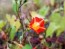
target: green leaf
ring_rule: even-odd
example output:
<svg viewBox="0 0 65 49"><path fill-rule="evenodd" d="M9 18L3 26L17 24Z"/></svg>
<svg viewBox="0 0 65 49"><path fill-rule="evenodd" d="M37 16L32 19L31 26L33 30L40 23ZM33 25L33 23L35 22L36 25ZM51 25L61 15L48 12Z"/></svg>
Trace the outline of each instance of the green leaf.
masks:
<svg viewBox="0 0 65 49"><path fill-rule="evenodd" d="M51 22L46 32L46 37L50 36L51 38L54 32L55 31L60 27L55 24L57 23Z"/></svg>
<svg viewBox="0 0 65 49"><path fill-rule="evenodd" d="M4 21L0 20L0 30L4 27L6 23Z"/></svg>
<svg viewBox="0 0 65 49"><path fill-rule="evenodd" d="M27 44L21 49L32 49L32 47L28 44Z"/></svg>
<svg viewBox="0 0 65 49"><path fill-rule="evenodd" d="M44 6L39 10L39 14L43 16L47 16L46 15L48 12L50 8L46 6Z"/></svg>
<svg viewBox="0 0 65 49"><path fill-rule="evenodd" d="M62 30L61 25L57 31L56 36L59 37L59 35L63 32L63 28Z"/></svg>
<svg viewBox="0 0 65 49"><path fill-rule="evenodd" d="M61 33L62 32L65 30L65 17L64 15L61 19L61 20L59 24L60 27L57 31L57 35L58 37Z"/></svg>
<svg viewBox="0 0 65 49"><path fill-rule="evenodd" d="M60 22L59 25L60 27L57 31L57 36L59 36L65 29L65 16L63 17L62 17Z"/></svg>
<svg viewBox="0 0 65 49"><path fill-rule="evenodd" d="M15 36L16 30L17 29L13 26L11 26L10 36L10 40L13 40Z"/></svg>
<svg viewBox="0 0 65 49"><path fill-rule="evenodd" d="M65 16L63 17L62 18L60 24L63 29L65 29Z"/></svg>
<svg viewBox="0 0 65 49"><path fill-rule="evenodd" d="M17 1L17 4L15 0L12 0L12 5L13 3L12 7L14 12L17 13L20 3L20 0Z"/></svg>
<svg viewBox="0 0 65 49"><path fill-rule="evenodd" d="M57 31L57 35L58 37L61 33L61 32L65 30L65 16L61 17L60 14L61 13L52 13L51 18L50 16L50 21L56 23L56 26L59 26L59 29Z"/></svg>
<svg viewBox="0 0 65 49"><path fill-rule="evenodd" d="M17 6L19 5L14 4L13 6L13 10L16 14L18 10L18 8ZM17 11L16 9L17 7Z"/></svg>
<svg viewBox="0 0 65 49"><path fill-rule="evenodd" d="M61 18L60 13L52 13L51 17L50 15L50 20L51 22L55 22L57 24L60 22Z"/></svg>

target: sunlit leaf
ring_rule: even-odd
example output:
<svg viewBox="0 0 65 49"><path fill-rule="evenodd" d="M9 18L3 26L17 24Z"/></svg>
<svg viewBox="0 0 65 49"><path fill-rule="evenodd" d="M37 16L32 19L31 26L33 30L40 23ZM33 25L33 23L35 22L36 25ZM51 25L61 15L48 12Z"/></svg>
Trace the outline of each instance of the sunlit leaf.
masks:
<svg viewBox="0 0 65 49"><path fill-rule="evenodd" d="M10 24L10 25L14 25L16 17L14 16L11 17L11 16L7 14L6 17L8 21Z"/></svg>
<svg viewBox="0 0 65 49"><path fill-rule="evenodd" d="M50 15L50 20L51 22L55 22L57 24L60 22L61 18L60 13L52 13L51 17Z"/></svg>
<svg viewBox="0 0 65 49"><path fill-rule="evenodd" d="M57 35L58 37L61 33L62 32L65 30L65 15L63 18L62 16L60 23L59 22L60 27L57 33Z"/></svg>
<svg viewBox="0 0 65 49"><path fill-rule="evenodd" d="M61 25L57 31L56 36L59 37L59 36L63 31L64 29L61 28Z"/></svg>
<svg viewBox="0 0 65 49"><path fill-rule="evenodd" d="M6 17L9 22L11 17L10 16L10 15L7 14Z"/></svg>
<svg viewBox="0 0 65 49"><path fill-rule="evenodd" d="M33 11L29 14L31 14L32 18L36 17L45 18L34 11Z"/></svg>
<svg viewBox="0 0 65 49"><path fill-rule="evenodd" d="M52 23L54 22L50 23L49 27L47 29L46 33L46 37L50 36L51 38L54 32L55 31L60 27L55 24L57 23Z"/></svg>
<svg viewBox="0 0 65 49"><path fill-rule="evenodd" d="M13 15L14 16L6 15L6 17L11 26L15 26L16 27L16 31L20 28L21 24L20 25L20 20L19 19L15 19L17 18Z"/></svg>
<svg viewBox="0 0 65 49"><path fill-rule="evenodd" d="M56 23L56 26L59 26L59 29L57 31L57 35L58 37L61 33L62 32L65 30L65 16L63 17L60 16L60 13L52 13L51 18L50 16L50 21Z"/></svg>
<svg viewBox="0 0 65 49"><path fill-rule="evenodd" d="M21 49L32 49L32 47L28 44L27 44Z"/></svg>
<svg viewBox="0 0 65 49"><path fill-rule="evenodd" d="M5 25L7 23L2 20L0 20L0 31Z"/></svg>
<svg viewBox="0 0 65 49"><path fill-rule="evenodd" d="M19 29L21 25L19 19L15 22L16 30L18 30Z"/></svg>
<svg viewBox="0 0 65 49"><path fill-rule="evenodd" d="M46 6L44 6L39 10L39 14L43 16L46 16L47 15L50 8Z"/></svg>
<svg viewBox="0 0 65 49"><path fill-rule="evenodd" d="M63 29L65 29L65 15L63 18L62 16L61 24L60 24Z"/></svg>

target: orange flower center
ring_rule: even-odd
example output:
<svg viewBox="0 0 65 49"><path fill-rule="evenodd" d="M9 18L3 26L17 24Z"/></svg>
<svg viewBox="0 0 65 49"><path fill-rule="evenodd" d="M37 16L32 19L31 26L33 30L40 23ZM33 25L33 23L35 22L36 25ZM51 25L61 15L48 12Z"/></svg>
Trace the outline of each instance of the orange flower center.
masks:
<svg viewBox="0 0 65 49"><path fill-rule="evenodd" d="M40 27L38 22L35 22L32 26L32 27L34 30L38 30Z"/></svg>

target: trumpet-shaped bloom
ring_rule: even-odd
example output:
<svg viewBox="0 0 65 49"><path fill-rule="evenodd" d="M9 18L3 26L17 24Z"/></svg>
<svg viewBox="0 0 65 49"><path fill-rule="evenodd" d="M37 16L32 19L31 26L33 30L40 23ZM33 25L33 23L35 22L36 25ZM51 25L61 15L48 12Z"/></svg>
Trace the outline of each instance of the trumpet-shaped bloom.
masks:
<svg viewBox="0 0 65 49"><path fill-rule="evenodd" d="M38 34L44 31L45 30L44 23L44 19L36 17L32 19L29 25L30 28L32 29Z"/></svg>

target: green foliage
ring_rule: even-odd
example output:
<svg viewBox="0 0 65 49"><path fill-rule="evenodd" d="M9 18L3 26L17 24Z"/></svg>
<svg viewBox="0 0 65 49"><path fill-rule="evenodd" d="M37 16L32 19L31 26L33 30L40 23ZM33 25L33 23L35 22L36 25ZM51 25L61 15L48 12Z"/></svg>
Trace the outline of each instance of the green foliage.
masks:
<svg viewBox="0 0 65 49"><path fill-rule="evenodd" d="M54 31L58 31L56 33L58 37L61 33L61 32L65 30L65 16L61 17L60 13L52 13L52 15L50 17L50 24L48 28L47 29L46 33L46 37L50 36L51 38L54 32Z"/></svg>
<svg viewBox="0 0 65 49"><path fill-rule="evenodd" d="M65 16L63 17L62 17L60 25L61 25L64 30L65 28Z"/></svg>
<svg viewBox="0 0 65 49"><path fill-rule="evenodd" d="M12 5L13 3L12 7L14 12L17 14L20 3L20 0L14 1L16 0L12 0ZM17 2L17 3L16 4L16 2Z"/></svg>
<svg viewBox="0 0 65 49"><path fill-rule="evenodd" d="M7 23L2 20L0 20L0 32L5 25Z"/></svg>
<svg viewBox="0 0 65 49"><path fill-rule="evenodd" d="M32 47L28 44L27 44L21 49L32 49Z"/></svg>
<svg viewBox="0 0 65 49"><path fill-rule="evenodd" d="M61 17L60 13L52 13L50 17L50 21L53 22L55 22L57 24L60 22L61 18Z"/></svg>
<svg viewBox="0 0 65 49"><path fill-rule="evenodd" d="M39 10L39 14L43 16L46 16L50 8L46 6L44 6Z"/></svg>
<svg viewBox="0 0 65 49"><path fill-rule="evenodd" d="M13 40L15 36L16 30L15 26L11 26L10 35L10 40Z"/></svg>
<svg viewBox="0 0 65 49"><path fill-rule="evenodd" d="M48 28L47 29L46 33L46 37L50 36L51 38L52 36L55 30L56 32L57 28L58 30L60 26L59 25L61 18L60 14L58 13L52 13L50 17L50 24Z"/></svg>
<svg viewBox="0 0 65 49"><path fill-rule="evenodd" d="M20 6L20 1L22 1L22 4L25 3L21 8L25 8L26 10L23 9L22 12L25 12L21 14L24 14L26 17L22 17L25 18L25 20L24 19L22 21L24 21L24 23L21 22L21 24L20 24L20 21L21 19L20 20L19 19L16 19L16 16L9 16L9 15L7 15L7 20L8 20L10 28L8 27L8 28L6 28L7 29L7 32L10 32L10 35L8 40L10 39L11 41L14 40L14 37L15 37L17 31L18 33L22 33L22 35L20 34L17 35L18 38L20 39L18 41L20 41L20 43L22 43L22 38L24 40L23 37L27 37L28 38L29 36L27 36L28 34L25 34L26 33L26 31L28 32L28 30L24 31L23 28L20 28L21 24L23 24L24 25L25 29L29 29L30 30L30 28L27 28L28 26L27 24L29 24L29 21L26 18L29 18L30 14L32 19L33 18L37 16L37 17L40 17L40 18L45 18L44 20L45 20L45 24L46 22L49 22L49 25L46 31L46 37L48 37L48 36L52 37L53 33L56 32L56 36L59 37L59 36L63 31L65 31L65 15L64 16L61 16L63 13L62 12L64 12L64 14L65 14L65 1L64 1L64 6L62 5L62 6L59 6L60 5L59 2L61 3L61 0L60 1L58 0L55 1L55 0L33 0L34 3L34 5L31 4L33 7L35 7L36 9L38 9L37 11L31 12L32 11L32 8L31 9L29 9L30 8L28 2L27 2L28 0L17 0L17 3L16 0L12 0L12 3L13 4L12 7L13 7L13 10L15 12L15 14L18 14L19 6ZM25 45L22 48L19 45L15 44L10 45L13 47L11 49L32 49L32 46L31 47L30 38L28 39L28 42L29 44L28 44L25 42ZM6 23L4 21L0 21L0 32L5 25ZM49 11L52 12L50 16L48 15L49 16L49 19L46 19L45 16L49 13ZM48 45L48 43L46 41L42 41L44 43L44 45ZM54 6L54 4L55 2L58 2L57 4ZM18 32L19 31L19 29L21 29L21 32ZM29 0L29 1L32 1L32 0ZM11 44L11 43L8 43L8 44ZM40 8L39 10L38 7ZM43 4L45 4L44 6ZM28 10L30 10L30 12ZM23 7L26 6L26 7ZM38 13L35 12L38 12ZM8 25L8 22L7 25ZM43 2L43 1L45 1ZM44 3L44 2L46 2ZM45 3L47 3L45 4ZM46 4L48 4L46 5ZM27 13L27 12L29 12ZM31 12L31 14L30 13ZM38 13L40 13L38 14ZM41 14L39 15L39 14ZM27 16L29 16L27 17ZM36 7L35 7L36 6ZM38 7L37 7L38 6ZM37 8L36 7L37 7ZM63 8L64 8L64 9ZM64 11L63 11L64 10ZM32 31L31 31L32 32ZM25 34L25 35L24 34ZM32 34L31 34L32 35ZM21 35L21 36L20 35ZM32 36L31 36L32 37ZM44 39L45 40L45 39ZM8 41L7 41L8 42Z"/></svg>
<svg viewBox="0 0 65 49"><path fill-rule="evenodd" d="M62 32L65 30L65 16L63 17L62 17L60 22L59 25L60 27L57 31L57 35L58 37L61 33Z"/></svg>
<svg viewBox="0 0 65 49"><path fill-rule="evenodd" d="M55 31L60 27L55 24L57 23L51 22L48 28L47 29L46 33L46 37L50 36L51 38L54 32Z"/></svg>

